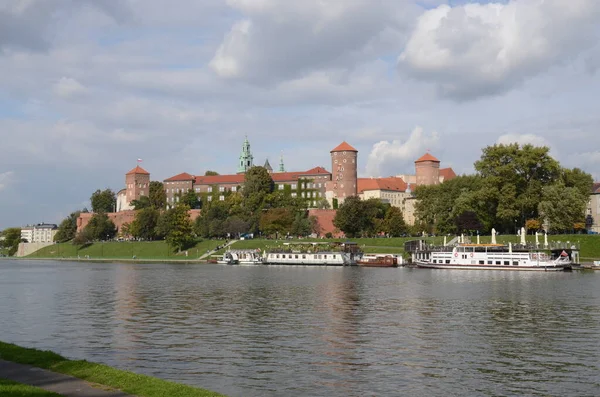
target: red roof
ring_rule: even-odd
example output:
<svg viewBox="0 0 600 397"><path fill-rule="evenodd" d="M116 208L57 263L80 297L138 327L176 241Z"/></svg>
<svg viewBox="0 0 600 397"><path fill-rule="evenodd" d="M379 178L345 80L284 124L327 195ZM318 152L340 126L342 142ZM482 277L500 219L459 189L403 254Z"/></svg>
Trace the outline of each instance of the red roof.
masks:
<svg viewBox="0 0 600 397"><path fill-rule="evenodd" d="M348 142L343 141L342 143L332 150L329 152L351 151L358 152L357 150L347 143Z"/></svg>
<svg viewBox="0 0 600 397"><path fill-rule="evenodd" d="M187 173L181 173L177 175L164 180L165 182L180 181L188 181L193 180L196 178L194 176Z"/></svg>
<svg viewBox="0 0 600 397"><path fill-rule="evenodd" d="M322 167L316 167L304 172L293 172L271 173L270 175L274 182L280 182L295 181L304 177L308 177L319 174L332 174ZM195 184L230 184L243 183L245 179L245 174L241 174L206 176L199 176L195 177Z"/></svg>
<svg viewBox="0 0 600 397"><path fill-rule="evenodd" d="M444 168L439 170L439 176L443 177L443 181L451 180L452 179L456 177L456 175L452 168L448 167L449 168Z"/></svg>
<svg viewBox="0 0 600 397"><path fill-rule="evenodd" d="M440 161L429 153L427 153L415 161L415 163L428 161L437 162L439 163Z"/></svg>
<svg viewBox="0 0 600 397"><path fill-rule="evenodd" d="M150 173L145 170L138 165L139 166L137 166L126 174L126 175L135 174L141 174L150 175Z"/></svg>
<svg viewBox="0 0 600 397"><path fill-rule="evenodd" d="M233 174L231 175L221 175L199 176L195 176L195 184L227 184L244 183L244 174Z"/></svg>
<svg viewBox="0 0 600 397"><path fill-rule="evenodd" d="M597 182L593 184L592 193L600 193L600 182Z"/></svg>
<svg viewBox="0 0 600 397"><path fill-rule="evenodd" d="M364 191L375 190L387 190L392 191L403 192L407 190L407 185L403 179L398 177L390 177L386 178L358 178L357 183L357 193L363 193Z"/></svg>
<svg viewBox="0 0 600 397"><path fill-rule="evenodd" d="M324 174L331 174L331 173L322 167L318 166L319 167L315 167L303 173L303 174L307 175Z"/></svg>

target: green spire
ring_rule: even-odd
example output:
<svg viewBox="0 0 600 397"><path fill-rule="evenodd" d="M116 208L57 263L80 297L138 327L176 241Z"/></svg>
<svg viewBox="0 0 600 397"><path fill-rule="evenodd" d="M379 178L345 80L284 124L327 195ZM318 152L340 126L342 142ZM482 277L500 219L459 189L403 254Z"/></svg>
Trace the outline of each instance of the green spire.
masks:
<svg viewBox="0 0 600 397"><path fill-rule="evenodd" d="M283 153L281 153L280 157L279 168L278 172L285 172L284 164L283 159Z"/></svg>
<svg viewBox="0 0 600 397"><path fill-rule="evenodd" d="M244 173L253 166L253 155L251 154L250 145L246 135L243 145L239 160L237 173Z"/></svg>

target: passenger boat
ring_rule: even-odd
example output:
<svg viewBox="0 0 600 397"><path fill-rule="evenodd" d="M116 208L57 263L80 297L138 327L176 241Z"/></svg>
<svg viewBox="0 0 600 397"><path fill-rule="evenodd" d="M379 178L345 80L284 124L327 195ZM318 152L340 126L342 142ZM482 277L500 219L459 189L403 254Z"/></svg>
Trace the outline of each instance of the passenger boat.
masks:
<svg viewBox="0 0 600 397"><path fill-rule="evenodd" d="M579 254L573 247L554 248L546 250L533 247L517 246L513 249L512 244L507 245L497 244L467 244L463 243L452 247L431 247L424 245L412 253L413 261L417 267L425 268L442 269L507 270L552 271L570 270L574 262L573 257Z"/></svg>
<svg viewBox="0 0 600 397"><path fill-rule="evenodd" d="M232 265L239 264L239 260L238 255L229 251L226 251L221 258L217 260L218 265L219 264L223 264Z"/></svg>
<svg viewBox="0 0 600 397"><path fill-rule="evenodd" d="M398 267L398 260L396 256L390 255L364 255L361 259L357 260L357 265L364 267Z"/></svg>
<svg viewBox="0 0 600 397"><path fill-rule="evenodd" d="M266 252L263 257L263 263L269 265L302 265L331 266L352 266L357 264L357 261L362 255L355 243L314 243L296 244L284 243L282 248L273 249Z"/></svg>
<svg viewBox="0 0 600 397"><path fill-rule="evenodd" d="M233 256L237 258L239 264L243 265L244 264L262 264L262 258L260 250L230 250L229 253Z"/></svg>

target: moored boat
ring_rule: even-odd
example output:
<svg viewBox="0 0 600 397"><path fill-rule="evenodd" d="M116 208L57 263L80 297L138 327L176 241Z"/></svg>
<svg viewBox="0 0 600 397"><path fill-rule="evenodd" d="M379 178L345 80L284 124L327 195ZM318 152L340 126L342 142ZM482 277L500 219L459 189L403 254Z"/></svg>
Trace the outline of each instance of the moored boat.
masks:
<svg viewBox="0 0 600 397"><path fill-rule="evenodd" d="M364 255L361 259L357 260L357 265L364 267L398 267L398 261L396 256L390 255Z"/></svg>
<svg viewBox="0 0 600 397"><path fill-rule="evenodd" d="M284 243L282 247L266 251L263 257L263 263L269 265L295 265L336 266L352 266L357 264L357 261L362 255L355 243L308 243L300 244L296 243L292 244L288 243Z"/></svg>

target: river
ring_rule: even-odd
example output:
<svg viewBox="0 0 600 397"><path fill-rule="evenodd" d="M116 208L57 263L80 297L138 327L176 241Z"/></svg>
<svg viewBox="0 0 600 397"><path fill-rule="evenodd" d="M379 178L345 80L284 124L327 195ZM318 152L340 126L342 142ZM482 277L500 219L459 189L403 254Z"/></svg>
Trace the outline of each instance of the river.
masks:
<svg viewBox="0 0 600 397"><path fill-rule="evenodd" d="M71 358L101 362L116 367L202 387L233 396L417 396L598 395L600 388L600 272L518 272L403 269L147 264L74 263L50 261L5 261L0 261L0 340L25 346L52 350Z"/></svg>

